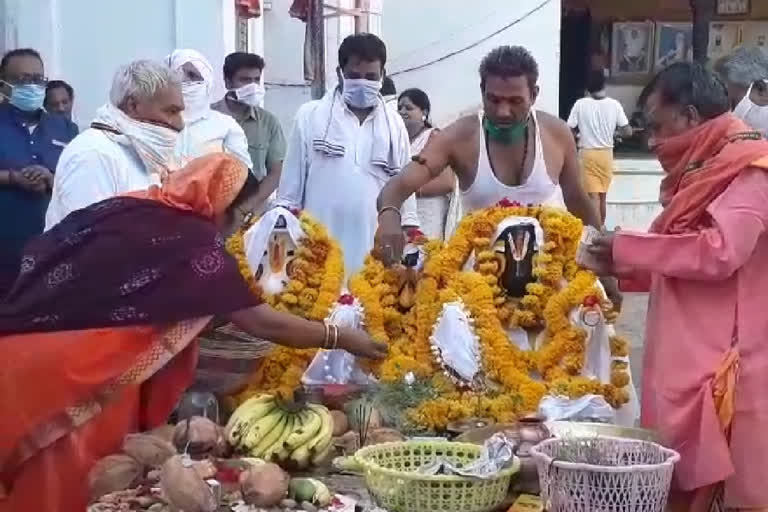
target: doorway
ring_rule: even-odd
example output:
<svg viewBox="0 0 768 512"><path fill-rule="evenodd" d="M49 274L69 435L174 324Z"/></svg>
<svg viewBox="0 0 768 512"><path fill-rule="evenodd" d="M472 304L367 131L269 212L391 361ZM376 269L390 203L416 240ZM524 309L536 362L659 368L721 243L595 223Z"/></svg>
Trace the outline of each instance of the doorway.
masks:
<svg viewBox="0 0 768 512"><path fill-rule="evenodd" d="M561 27L560 68L560 90L559 107L560 117L565 120L568 116L573 105L579 98L583 97L588 77L590 49L591 15L589 8L579 8L577 9L566 9L563 14Z"/></svg>

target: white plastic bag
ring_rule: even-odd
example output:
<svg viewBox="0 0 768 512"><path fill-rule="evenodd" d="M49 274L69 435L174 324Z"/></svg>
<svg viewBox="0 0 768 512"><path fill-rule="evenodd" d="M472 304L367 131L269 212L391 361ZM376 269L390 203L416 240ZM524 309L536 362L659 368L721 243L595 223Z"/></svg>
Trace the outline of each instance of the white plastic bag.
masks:
<svg viewBox="0 0 768 512"><path fill-rule="evenodd" d="M543 397L539 405L539 414L544 417L546 421L567 420L586 420L610 423L614 423L615 413L614 409L608 404L602 396L598 395L586 395L577 399L570 399L565 396L550 396Z"/></svg>

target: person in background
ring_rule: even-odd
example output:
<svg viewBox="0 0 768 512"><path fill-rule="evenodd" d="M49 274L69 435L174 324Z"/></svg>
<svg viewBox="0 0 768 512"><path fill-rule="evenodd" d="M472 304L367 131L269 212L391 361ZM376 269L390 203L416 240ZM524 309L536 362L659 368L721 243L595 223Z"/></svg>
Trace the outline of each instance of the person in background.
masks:
<svg viewBox="0 0 768 512"><path fill-rule="evenodd" d="M361 33L349 36L339 45L337 70L339 85L327 93L323 99L306 103L297 113L277 197L276 204L292 208L305 209L327 227L330 233L341 245L345 259L345 270L348 276L359 271L372 248L378 218L383 212L377 210L376 198L382 189L410 160L409 137L402 118L393 108L386 107L380 93L386 58L386 47L383 41L373 34ZM410 193L401 215L399 205L388 214L397 216L398 235L403 238L403 228L418 226L415 198Z"/></svg>
<svg viewBox="0 0 768 512"><path fill-rule="evenodd" d="M45 213L50 199L50 191L54 181L53 174L63 149L77 134L77 127L65 117L48 114L43 107L47 83L42 60L38 52L32 49L17 49L6 53L0 62L0 95L7 100L0 104L0 220L0 298L12 283L18 271L21 251L26 241L43 231Z"/></svg>
<svg viewBox="0 0 768 512"><path fill-rule="evenodd" d="M71 121L74 101L74 90L71 85L61 80L53 80L47 83L44 107L49 113L56 113L64 116Z"/></svg>
<svg viewBox="0 0 768 512"><path fill-rule="evenodd" d="M715 70L726 85L734 115L742 119L749 125L761 132L764 136L768 135L768 56L759 48L740 47L730 54L718 60L715 64Z"/></svg>
<svg viewBox="0 0 768 512"><path fill-rule="evenodd" d="M286 140L278 119L262 107L265 93L261 78L265 63L261 56L250 53L237 52L226 56L223 68L224 79L227 92L224 98L212 105L212 109L232 117L238 122L245 132L252 164L252 176L246 185L248 198L241 211L258 213L266 209L268 201L273 195L278 185L286 151Z"/></svg>
<svg viewBox="0 0 768 512"><path fill-rule="evenodd" d="M252 293L239 271L237 262L225 249L219 228L222 213L238 200L248 170L231 155L219 153L199 158L169 177L163 186L111 198L73 213L58 225L29 244L25 251L26 269L5 301L0 300L0 414L4 416L0 449L0 512L83 512L88 504L88 472L99 458L120 452L124 435L164 425L184 390L192 383L198 352L197 336L215 316L230 321L248 334L295 348L321 348L338 339L338 346L357 356L377 359L386 355L386 345L374 341L364 331L350 328L329 329L319 323L274 310Z"/></svg>
<svg viewBox="0 0 768 512"><path fill-rule="evenodd" d="M138 60L120 68L114 76L107 104L99 109L91 127L77 136L61 155L54 180L52 198L46 214L46 230L50 229L72 212L113 196L130 191L145 189L154 184L160 184L175 167L174 157L180 133L185 125L182 116L184 108L180 76L162 63L148 60Z"/></svg>
<svg viewBox="0 0 768 512"><path fill-rule="evenodd" d="M517 46L501 46L491 51L481 62L479 69L483 113L464 116L432 136L424 148L403 171L384 186L376 202L380 212L376 240L375 254L387 265L400 260L404 244L399 232L399 208L405 199L441 174L449 165L459 181L464 215L492 206L505 199L523 204L540 204L552 207L565 207L585 223L599 228L601 224L598 212L583 189L581 171L572 134L565 123L558 118L533 108L540 88L537 84L539 73L538 64L527 49ZM620 307L621 296L614 280L605 280L606 291L616 307Z"/></svg>
<svg viewBox="0 0 768 512"><path fill-rule="evenodd" d="M601 224L605 222L606 214L606 198L614 173L614 159L613 154L614 140L617 130L620 136L631 136L632 128L621 104L614 99L607 96L605 88L605 75L602 71L593 71L590 75L587 87L588 95L575 103L570 113L567 123L577 137L584 177L584 187L600 213Z"/></svg>
<svg viewBox="0 0 768 512"><path fill-rule="evenodd" d="M768 469L768 403L764 398L768 383L768 347L765 342L768 324L765 306L768 301L768 142L756 136L754 130L729 112L729 101L725 87L713 74L698 63L677 63L659 73L640 95L650 133L650 144L666 172L659 192L664 209L647 232L620 231L599 236L589 248L591 270L650 282L641 409L643 426L657 431L665 445L679 452L669 510L691 512L768 510L768 487L764 484Z"/></svg>
<svg viewBox="0 0 768 512"><path fill-rule="evenodd" d="M397 108L397 104L398 100L397 91L393 80L388 76L384 76L382 80L382 86L380 91L386 105L390 105L390 104Z"/></svg>
<svg viewBox="0 0 768 512"><path fill-rule="evenodd" d="M196 50L176 50L167 58L170 68L182 77L182 93L184 101L184 128L180 135L176 153L178 166L183 166L191 160L209 153L220 152L230 153L237 158L249 169L253 168L246 136L242 128L232 117L211 109L211 98L214 86L213 69L207 59Z"/></svg>
<svg viewBox="0 0 768 512"><path fill-rule="evenodd" d="M455 179L450 169L445 169L439 176L420 188L417 193L417 201L418 215L421 226L421 230L428 238L443 239L445 234L446 217L449 203L449 194L454 191ZM435 130L430 121L431 104L427 94L419 88L412 88L404 91L399 97L398 101L399 113L403 118L411 143L411 154L420 154Z"/></svg>

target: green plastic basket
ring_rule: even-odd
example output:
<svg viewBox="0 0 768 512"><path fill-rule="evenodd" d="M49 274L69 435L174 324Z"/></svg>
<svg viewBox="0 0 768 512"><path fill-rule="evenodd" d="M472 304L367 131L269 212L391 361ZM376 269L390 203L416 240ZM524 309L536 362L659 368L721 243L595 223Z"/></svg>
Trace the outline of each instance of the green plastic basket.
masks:
<svg viewBox="0 0 768 512"><path fill-rule="evenodd" d="M492 510L502 504L508 493L512 476L519 470L520 462L516 457L511 467L503 469L494 478L482 479L450 475L424 475L414 472L423 465L432 462L439 457L443 457L460 466L470 463L479 457L482 447L474 444L434 441L408 441L379 444L363 448L343 463L347 467L354 467L363 472L366 484L376 504L392 512L483 512Z"/></svg>

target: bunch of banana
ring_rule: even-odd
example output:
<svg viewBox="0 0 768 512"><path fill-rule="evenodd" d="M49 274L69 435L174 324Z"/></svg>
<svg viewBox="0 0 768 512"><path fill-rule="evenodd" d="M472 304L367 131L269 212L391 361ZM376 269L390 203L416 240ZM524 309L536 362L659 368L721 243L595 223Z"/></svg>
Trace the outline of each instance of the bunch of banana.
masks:
<svg viewBox="0 0 768 512"><path fill-rule="evenodd" d="M247 400L234 411L226 427L227 439L238 452L269 461L281 462L303 470L311 464L317 464L325 460L333 449L332 441L333 421L329 411L323 406L316 404L308 404L297 411L285 406L272 395L260 395Z"/></svg>

